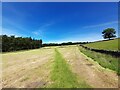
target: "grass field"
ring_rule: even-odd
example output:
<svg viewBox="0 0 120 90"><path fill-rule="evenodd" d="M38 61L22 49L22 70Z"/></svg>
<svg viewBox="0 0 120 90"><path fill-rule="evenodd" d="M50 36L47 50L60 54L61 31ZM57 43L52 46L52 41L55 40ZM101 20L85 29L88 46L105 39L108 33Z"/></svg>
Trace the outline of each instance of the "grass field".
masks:
<svg viewBox="0 0 120 90"><path fill-rule="evenodd" d="M34 87L43 87L47 85L48 84L50 84L46 82L50 80L49 79L48 76L49 78L50 68L49 70L50 66L51 60L53 60L54 56L53 57L54 53L54 50L52 49L37 49L33 50L26 51L20 52L22 51L15 53L17 52L13 53L15 52L10 53L6 53L2 55L3 61L2 60L3 64L3 69L2 67L3 71L2 73L3 75L3 87L22 87L20 88L29 87L27 88Z"/></svg>
<svg viewBox="0 0 120 90"><path fill-rule="evenodd" d="M2 54L2 61L3 65L2 72L2 84L4 88L92 88L90 87L97 88L101 88L113 87L111 88L117 87L118 81L118 77L116 73L116 72L108 70L104 68L103 68L98 64L94 62L95 61L90 59L82 53L80 52L79 48L75 45L73 46L62 46L50 47L46 47L39 49L25 51L6 53ZM102 60L108 61L106 60L106 58ZM117 63L113 64L116 65L116 64Z"/></svg>
<svg viewBox="0 0 120 90"><path fill-rule="evenodd" d="M85 44L85 46L92 48L98 49L109 50L117 50L118 52L118 39L114 39L114 40L103 41L90 43L89 44ZM119 39L120 41L120 38Z"/></svg>
<svg viewBox="0 0 120 90"><path fill-rule="evenodd" d="M118 58L114 57L113 56L100 53L95 52L93 51L87 50L81 47L79 47L80 51L89 57L93 59L93 60L98 62L102 67L110 69L116 71L117 73L120 73L120 72L118 72Z"/></svg>

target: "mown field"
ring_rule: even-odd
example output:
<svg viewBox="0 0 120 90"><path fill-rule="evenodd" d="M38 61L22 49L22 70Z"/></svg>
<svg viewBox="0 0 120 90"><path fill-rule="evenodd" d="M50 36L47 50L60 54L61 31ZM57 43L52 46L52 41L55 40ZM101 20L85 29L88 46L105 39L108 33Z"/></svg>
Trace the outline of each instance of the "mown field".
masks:
<svg viewBox="0 0 120 90"><path fill-rule="evenodd" d="M115 70L114 71L112 70L101 67L101 65L92 59L83 54L83 49L80 47L76 45L72 45L74 46L63 46L49 47L45 47L40 49L36 49L32 50L15 52L7 53L2 54L2 61L3 65L2 70L2 84L4 88L102 88L113 88L118 87L118 76ZM102 59L103 61L105 60L106 64L109 63L109 59L107 57L107 59L103 57L105 59ZM117 63L113 64L116 65L116 64Z"/></svg>
<svg viewBox="0 0 120 90"><path fill-rule="evenodd" d="M120 41L120 37L119 39L117 39L105 41L93 42L94 43L85 44L85 46L92 48L98 49L109 50L117 50L118 52L118 41Z"/></svg>

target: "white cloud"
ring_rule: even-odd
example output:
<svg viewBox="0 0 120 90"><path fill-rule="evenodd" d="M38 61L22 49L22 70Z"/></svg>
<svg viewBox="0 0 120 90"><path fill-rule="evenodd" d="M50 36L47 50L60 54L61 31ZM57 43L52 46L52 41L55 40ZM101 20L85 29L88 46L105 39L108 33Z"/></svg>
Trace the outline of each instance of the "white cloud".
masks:
<svg viewBox="0 0 120 90"><path fill-rule="evenodd" d="M40 33L36 32L33 32L33 34L38 35Z"/></svg>
<svg viewBox="0 0 120 90"><path fill-rule="evenodd" d="M19 30L26 31L25 28L24 28L20 25L5 17L3 17L4 19L3 18L3 23L6 23L14 27L15 28L17 28Z"/></svg>
<svg viewBox="0 0 120 90"><path fill-rule="evenodd" d="M32 32L34 35L41 36L42 37L44 33L47 29L49 27L55 23L52 22L50 23L48 23L44 24L38 28L39 29Z"/></svg>
<svg viewBox="0 0 120 90"><path fill-rule="evenodd" d="M33 34L39 36L43 36L43 30L39 30L32 32Z"/></svg>
<svg viewBox="0 0 120 90"><path fill-rule="evenodd" d="M0 25L0 35L2 35L2 25Z"/></svg>
<svg viewBox="0 0 120 90"><path fill-rule="evenodd" d="M32 32L33 35L42 37L43 35L44 29L39 29L37 30Z"/></svg>
<svg viewBox="0 0 120 90"><path fill-rule="evenodd" d="M42 26L38 28L45 28L50 26L54 24L52 23L48 23L46 24L45 24Z"/></svg>
<svg viewBox="0 0 120 90"><path fill-rule="evenodd" d="M104 26L114 24L118 24L118 21L111 21L113 22L108 22L100 24L87 26L83 27L84 28L92 28Z"/></svg>
<svg viewBox="0 0 120 90"><path fill-rule="evenodd" d="M21 25L23 24L19 24L14 22L10 19L5 17L3 17L4 19L3 20L2 33L5 34L9 35L12 34L10 35L20 36L18 35L22 36L20 35L24 36L22 35L27 36L23 34L26 33L28 34L26 35L30 35L32 33L30 32L26 29L26 28ZM5 26L4 24L5 22Z"/></svg>

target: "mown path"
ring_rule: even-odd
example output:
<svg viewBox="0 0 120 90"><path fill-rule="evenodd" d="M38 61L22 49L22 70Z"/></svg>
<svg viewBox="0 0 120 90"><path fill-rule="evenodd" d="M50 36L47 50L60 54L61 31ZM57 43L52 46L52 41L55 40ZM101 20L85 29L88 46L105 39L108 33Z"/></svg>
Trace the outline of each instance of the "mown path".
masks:
<svg viewBox="0 0 120 90"><path fill-rule="evenodd" d="M55 88L90 88L90 86L86 84L83 80L78 79L75 74L71 71L71 69L69 65L58 50L56 48L55 51L55 57L53 66L53 70L51 74L51 78L53 82L50 86L50 87Z"/></svg>

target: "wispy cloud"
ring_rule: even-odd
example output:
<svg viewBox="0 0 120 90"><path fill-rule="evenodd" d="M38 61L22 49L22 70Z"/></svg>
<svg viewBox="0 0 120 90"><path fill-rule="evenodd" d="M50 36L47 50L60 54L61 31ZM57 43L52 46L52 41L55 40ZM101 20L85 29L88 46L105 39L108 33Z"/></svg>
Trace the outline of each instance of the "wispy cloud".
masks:
<svg viewBox="0 0 120 90"><path fill-rule="evenodd" d="M2 32L0 34L5 35L12 36L10 35L15 35L17 37L25 36L25 35L18 32L16 31L18 30L15 30L11 29L13 30L6 28L2 28Z"/></svg>
<svg viewBox="0 0 120 90"><path fill-rule="evenodd" d="M42 25L38 28L39 29L32 32L34 35L40 36L43 36L44 32L48 29L47 28L54 24L52 21L51 23L47 23Z"/></svg>
<svg viewBox="0 0 120 90"><path fill-rule="evenodd" d="M22 24L14 22L12 22L14 21L4 16L3 17L3 21L2 28L0 29L2 29L0 33L1 34L5 34L9 36L13 35L21 37L22 36L28 36L23 33L28 33L30 32L26 31L27 29L22 26Z"/></svg>
<svg viewBox="0 0 120 90"><path fill-rule="evenodd" d="M108 22L95 25L91 25L83 27L84 28L94 28L104 26L108 25L117 24L119 22L117 21L111 21L113 22Z"/></svg>
<svg viewBox="0 0 120 90"><path fill-rule="evenodd" d="M28 34L29 36L31 32L29 32L29 30L23 26L23 24L15 22L12 22L14 21L8 18L3 16L3 20L2 31L3 34L10 35L11 34L12 35L19 36L23 36L25 33L27 37Z"/></svg>
<svg viewBox="0 0 120 90"><path fill-rule="evenodd" d="M26 16L26 12L25 11L21 11L18 9L17 9L12 5L8 3L8 4L2 6L7 6L6 7L5 9L6 11L9 10L11 12L10 15L11 13L14 14L14 18L15 16L20 17L16 19L22 19L22 20L26 18L27 17L28 17L28 13ZM3 8L4 11L4 7ZM30 14L29 13L29 15L30 15Z"/></svg>
<svg viewBox="0 0 120 90"><path fill-rule="evenodd" d="M24 23L27 16L25 12L22 11L22 12L11 5L9 4L5 10L7 11L8 8L12 15L13 13L14 15L14 16L16 19L11 18L3 14L2 19L2 30L4 34L12 34L14 33L19 34L17 33L21 34L26 33L30 34L28 30L27 29L26 27L25 29Z"/></svg>
<svg viewBox="0 0 120 90"><path fill-rule="evenodd" d="M50 26L54 24L52 23L47 23L43 25L38 28L45 28Z"/></svg>
<svg viewBox="0 0 120 90"><path fill-rule="evenodd" d="M43 34L43 30L40 29L31 33L35 34L33 35L37 35L42 36Z"/></svg>
<svg viewBox="0 0 120 90"><path fill-rule="evenodd" d="M0 24L0 35L2 35L2 26Z"/></svg>
<svg viewBox="0 0 120 90"><path fill-rule="evenodd" d="M4 24L4 23L9 25L13 27L19 29L17 30L25 31L25 28L21 25L23 24L19 24L14 22L10 19L7 18L3 16L3 26Z"/></svg>
<svg viewBox="0 0 120 90"><path fill-rule="evenodd" d="M88 33L86 37L86 34L77 34L70 36L66 37L56 40L51 40L43 43L57 43L70 42L86 42L86 41L90 42L94 41L103 40L102 36L98 35L100 34L94 33L90 33L89 35Z"/></svg>

